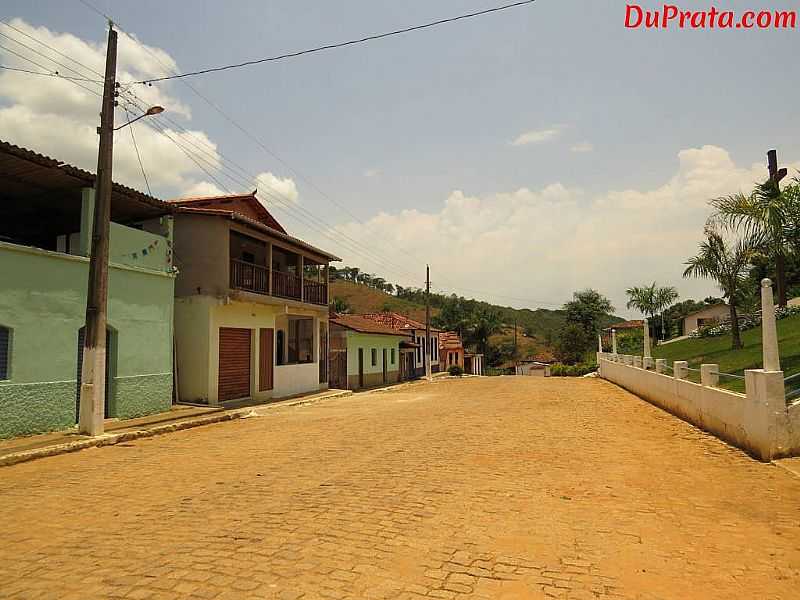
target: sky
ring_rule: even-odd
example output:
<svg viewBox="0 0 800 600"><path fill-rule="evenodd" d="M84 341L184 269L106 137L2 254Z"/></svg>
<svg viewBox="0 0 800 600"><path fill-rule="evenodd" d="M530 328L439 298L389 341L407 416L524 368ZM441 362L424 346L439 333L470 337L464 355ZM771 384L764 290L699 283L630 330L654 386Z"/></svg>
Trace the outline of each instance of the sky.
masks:
<svg viewBox="0 0 800 600"><path fill-rule="evenodd" d="M609 297L621 315L636 316L625 308L625 288L656 282L677 287L683 299L719 295L713 282L682 279L683 262L697 251L711 198L748 190L765 175L766 150L776 147L782 165L800 170L799 111L800 82L792 70L798 51L798 31L630 30L624 27L625 1L548 0L467 21L323 53L149 86L128 82L284 53L488 8L500 0L368 0L216 1L87 0L137 39L120 34L118 74L126 104L165 106L164 114L116 133L114 180L147 190L129 132L132 128L152 192L160 198L253 190L290 232L342 257L344 262L405 286L423 286L426 263L430 264L433 289L519 307L557 308L579 289L593 287ZM99 97L75 84L99 91L99 85L0 70L0 138L91 170L95 169ZM78 0L5 0L0 45L0 64L97 79L104 62L106 22ZM792 1L726 2L732 9L798 9ZM40 45L40 41L83 64L88 70ZM711 5L691 1L686 8L707 8ZM117 124L126 121L124 109L117 109Z"/></svg>

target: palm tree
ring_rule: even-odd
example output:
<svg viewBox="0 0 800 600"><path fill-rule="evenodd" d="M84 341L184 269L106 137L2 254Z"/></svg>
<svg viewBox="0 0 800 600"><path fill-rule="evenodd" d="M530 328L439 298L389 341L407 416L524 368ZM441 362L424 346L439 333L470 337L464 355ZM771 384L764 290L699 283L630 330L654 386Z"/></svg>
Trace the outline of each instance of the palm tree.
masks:
<svg viewBox="0 0 800 600"><path fill-rule="evenodd" d="M629 299L626 305L628 309L634 308L646 316L653 322L656 314L661 313L661 333L660 337L663 338L663 311L671 305L678 297L678 293L676 289L670 286L664 287L659 287L655 281L650 285L640 286L635 286L627 289L626 293Z"/></svg>
<svg viewBox="0 0 800 600"><path fill-rule="evenodd" d="M732 349L736 350L742 348L737 310L737 303L741 294L741 287L747 276L755 251L751 239L740 239L729 246L721 235L711 225L707 225L705 231L707 239L700 244L698 254L687 261L683 277L711 278L715 280L729 304L732 341Z"/></svg>
<svg viewBox="0 0 800 600"><path fill-rule="evenodd" d="M788 245L797 238L797 219L800 212L800 194L797 189L797 185L791 185L781 192L777 182L771 180L756 186L752 193L748 195L740 193L715 199L709 203L717 210L712 218L718 220L730 229L736 230L741 226L745 237L752 238L754 245L764 249L773 259L775 264L778 301L780 306L786 306L787 300L785 262Z"/></svg>

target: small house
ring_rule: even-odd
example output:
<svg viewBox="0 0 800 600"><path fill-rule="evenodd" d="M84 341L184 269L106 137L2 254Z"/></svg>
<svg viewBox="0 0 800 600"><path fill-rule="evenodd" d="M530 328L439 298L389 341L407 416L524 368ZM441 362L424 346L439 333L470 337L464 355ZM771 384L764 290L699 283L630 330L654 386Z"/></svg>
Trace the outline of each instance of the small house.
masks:
<svg viewBox="0 0 800 600"><path fill-rule="evenodd" d="M441 332L439 339L440 371L446 371L453 366L457 366L464 369L465 352L463 343L459 334L451 331L452 332Z"/></svg>
<svg viewBox="0 0 800 600"><path fill-rule="evenodd" d="M440 330L434 327L430 327L430 339L426 341L426 328L425 324L395 312L384 312L380 313L371 313L360 315L363 317L404 333L409 336L413 351L404 354L404 358L408 364L402 365L403 371L409 373L409 377L420 377L425 376L426 351L430 347L431 365L431 372L435 373L440 371Z"/></svg>
<svg viewBox="0 0 800 600"><path fill-rule="evenodd" d="M546 377L550 377L550 364L534 361L520 361L515 368L515 374L521 376Z"/></svg>
<svg viewBox="0 0 800 600"><path fill-rule="evenodd" d="M686 315L683 320L683 335L688 335L693 331L701 327L715 324L730 316L730 309L727 303L719 303L710 305L702 309Z"/></svg>
<svg viewBox="0 0 800 600"><path fill-rule="evenodd" d="M340 314L330 317L330 386L334 388L355 390L395 383L406 377L405 371L401 374L402 355L404 350L412 350L407 346L411 339L407 333L391 328L359 315Z"/></svg>

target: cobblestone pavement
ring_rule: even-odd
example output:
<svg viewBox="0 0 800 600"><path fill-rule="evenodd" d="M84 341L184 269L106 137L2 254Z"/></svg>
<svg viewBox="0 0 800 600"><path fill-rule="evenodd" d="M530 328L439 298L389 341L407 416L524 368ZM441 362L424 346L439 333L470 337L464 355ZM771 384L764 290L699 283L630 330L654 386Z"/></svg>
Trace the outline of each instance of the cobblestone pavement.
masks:
<svg viewBox="0 0 800 600"><path fill-rule="evenodd" d="M800 478L785 469L759 463L604 381L584 379L491 378L441 382L264 412L263 416L26 463L0 470L0 598L277 599L570 598L675 598L800 598Z"/></svg>

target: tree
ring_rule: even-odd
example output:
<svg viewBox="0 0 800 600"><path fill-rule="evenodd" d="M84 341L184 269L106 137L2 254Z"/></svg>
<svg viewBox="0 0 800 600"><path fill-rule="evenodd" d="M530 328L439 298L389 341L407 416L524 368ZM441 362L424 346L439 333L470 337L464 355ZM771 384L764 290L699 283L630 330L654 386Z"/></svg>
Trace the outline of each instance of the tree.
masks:
<svg viewBox="0 0 800 600"><path fill-rule="evenodd" d="M671 305L678 297L678 293L676 289L670 286L664 287L659 287L655 281L650 285L640 286L635 286L627 289L626 293L629 299L626 305L628 309L634 308L650 319L652 325L657 314L661 313L661 333L660 337L663 339L664 324L663 311Z"/></svg>
<svg viewBox="0 0 800 600"><path fill-rule="evenodd" d="M560 332L555 347L555 355L558 360L565 364L575 364L581 362L592 343L592 339L584 327L579 323L568 323Z"/></svg>
<svg viewBox="0 0 800 600"><path fill-rule="evenodd" d="M334 312L341 314L348 313L351 309L350 305L346 298L338 297L334 297L332 304Z"/></svg>
<svg viewBox="0 0 800 600"><path fill-rule="evenodd" d="M800 221L800 188L797 183L787 186L782 192L776 181L770 180L757 186L748 196L742 193L713 199L710 203L717 211L712 218L734 231L741 227L744 236L751 239L753 245L761 249L774 260L779 306L786 306L787 302L785 265L786 255L790 250L790 246L797 246L798 234L797 226Z"/></svg>
<svg viewBox="0 0 800 600"><path fill-rule="evenodd" d="M563 309L566 313L566 321L571 324L577 324L581 326L587 334L593 335L599 332L601 325L601 319L614 311L614 308L609 300L604 296L595 290L591 289L579 291L573 293L573 300L564 304Z"/></svg>
<svg viewBox="0 0 800 600"><path fill-rule="evenodd" d="M481 307L475 311L469 334L467 337L468 342L477 346L479 353L486 354L490 337L500 331L502 325L499 313L497 311Z"/></svg>
<svg viewBox="0 0 800 600"><path fill-rule="evenodd" d="M746 278L755 252L750 239L739 239L729 245L719 232L714 229L712 225L707 225L705 232L707 239L700 244L698 254L687 261L683 277L711 278L716 281L729 305L731 326L732 344L733 350L742 348L738 319L737 308L742 292L742 285Z"/></svg>

